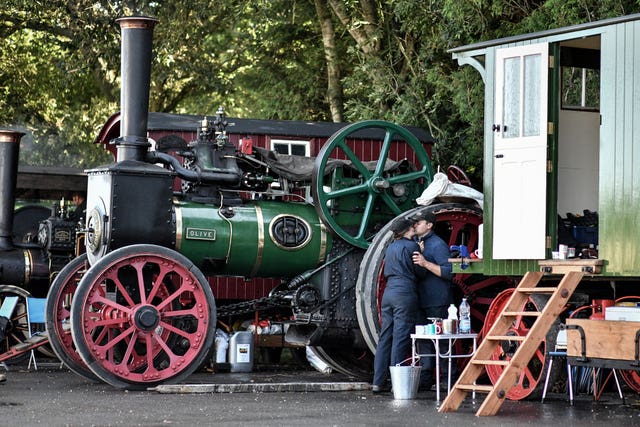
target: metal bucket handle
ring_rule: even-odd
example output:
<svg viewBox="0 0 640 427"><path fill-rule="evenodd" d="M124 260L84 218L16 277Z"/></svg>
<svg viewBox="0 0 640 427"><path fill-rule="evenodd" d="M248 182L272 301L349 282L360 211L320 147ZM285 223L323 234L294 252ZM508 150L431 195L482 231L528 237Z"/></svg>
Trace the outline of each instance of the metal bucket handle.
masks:
<svg viewBox="0 0 640 427"><path fill-rule="evenodd" d="M411 361L411 365L409 366L416 366L420 359L420 355L416 355L416 357L410 357L396 364L395 366L403 366L407 361Z"/></svg>

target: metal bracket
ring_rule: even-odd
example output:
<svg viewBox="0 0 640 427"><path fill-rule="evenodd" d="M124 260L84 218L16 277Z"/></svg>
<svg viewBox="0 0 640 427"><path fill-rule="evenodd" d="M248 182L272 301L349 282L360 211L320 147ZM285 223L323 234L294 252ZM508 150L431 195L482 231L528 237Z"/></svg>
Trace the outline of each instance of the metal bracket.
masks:
<svg viewBox="0 0 640 427"><path fill-rule="evenodd" d="M574 330L578 330L580 334L581 338L581 352L582 356L575 359L579 362L586 363L590 360L586 356L586 338L584 330L580 325L567 325L561 324L560 329Z"/></svg>
<svg viewBox="0 0 640 427"><path fill-rule="evenodd" d="M640 367L640 331L639 329L636 333L634 341L635 349L635 361L630 364L632 366L636 367Z"/></svg>

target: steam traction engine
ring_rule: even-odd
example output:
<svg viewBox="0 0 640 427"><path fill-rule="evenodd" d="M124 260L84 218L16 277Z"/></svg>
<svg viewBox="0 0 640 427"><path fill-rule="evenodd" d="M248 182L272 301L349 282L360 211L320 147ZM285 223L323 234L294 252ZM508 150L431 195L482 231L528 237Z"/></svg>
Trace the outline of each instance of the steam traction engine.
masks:
<svg viewBox="0 0 640 427"><path fill-rule="evenodd" d="M118 162L88 171L86 254L74 259L58 274L48 294L47 327L53 349L71 370L90 379L101 379L119 388L145 388L159 383L181 381L203 364L213 346L217 316L231 316L260 305L278 308L291 319L286 339L314 346L322 358L337 369L356 375L369 375L379 327L377 305L383 287L378 278L382 251L390 239L389 228L395 217L414 208L434 210L445 220L452 245L465 232L468 245L476 245L478 224L482 221L479 210L461 205L433 205L427 208L415 208L414 200L431 181L433 172L427 155L418 139L404 128L386 122L368 121L348 126L331 137L312 164L299 164L303 160L264 152L240 153L226 139L222 113L213 121L202 121L196 142L150 152L146 134L152 31L156 21L149 18L120 18L122 33L122 108L121 137L116 140ZM218 308L206 276L283 277L267 298ZM380 141L378 161L362 162L346 142L347 136L363 132L378 132ZM405 144L407 160L393 160L390 155L395 144ZM300 192L311 186L313 205ZM372 255L363 258L367 247Z"/></svg>

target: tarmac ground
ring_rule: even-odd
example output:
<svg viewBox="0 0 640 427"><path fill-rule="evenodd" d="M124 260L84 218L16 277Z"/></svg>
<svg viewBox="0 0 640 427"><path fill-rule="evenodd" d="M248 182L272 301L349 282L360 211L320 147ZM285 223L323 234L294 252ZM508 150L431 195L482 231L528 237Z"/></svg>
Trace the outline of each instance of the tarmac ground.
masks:
<svg viewBox="0 0 640 427"><path fill-rule="evenodd" d="M579 394L573 406L569 405L565 393L549 393L544 404L539 401L506 401L495 417L476 417L475 413L482 402L481 394L474 401L469 396L457 411L452 413L439 413L434 391L420 392L413 400L395 400L392 393L372 394L367 384L338 373L326 374L307 369L262 370L249 373L224 373L198 372L189 377L189 382L175 387L134 392L116 389L107 384L91 382L55 364L39 365L39 370L28 370L25 365L11 366L6 381L0 384L0 426L141 426L184 425L337 426L359 425L392 426L402 425L457 426L513 426L517 425L558 426L627 426L640 425L640 396L625 388L625 404L613 390L606 391L597 403L591 395Z"/></svg>

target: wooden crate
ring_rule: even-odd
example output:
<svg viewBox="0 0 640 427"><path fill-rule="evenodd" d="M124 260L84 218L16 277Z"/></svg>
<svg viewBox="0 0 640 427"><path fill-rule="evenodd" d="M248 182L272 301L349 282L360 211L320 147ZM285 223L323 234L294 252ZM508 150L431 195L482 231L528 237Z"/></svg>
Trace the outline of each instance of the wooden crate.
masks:
<svg viewBox="0 0 640 427"><path fill-rule="evenodd" d="M599 320L579 319L567 319L567 325L577 325L581 326L585 333L586 357L591 358L634 361L636 357L636 346L635 341L637 332L640 330L640 322ZM579 331L575 329L567 329L567 355L570 357L582 357L582 348L581 335Z"/></svg>

